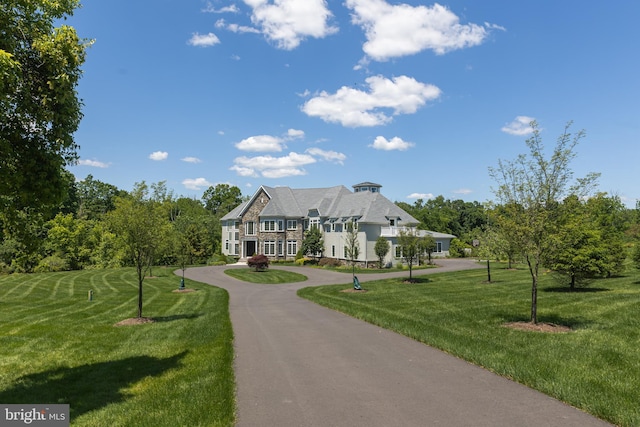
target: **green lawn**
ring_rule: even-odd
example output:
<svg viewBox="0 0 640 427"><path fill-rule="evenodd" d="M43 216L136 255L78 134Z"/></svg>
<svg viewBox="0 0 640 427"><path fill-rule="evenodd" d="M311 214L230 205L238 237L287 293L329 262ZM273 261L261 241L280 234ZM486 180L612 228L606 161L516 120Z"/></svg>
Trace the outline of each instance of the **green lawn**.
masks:
<svg viewBox="0 0 640 427"><path fill-rule="evenodd" d="M539 321L572 326L573 332L556 334L518 331L502 326L507 322L529 320L531 278L526 270L511 271L493 267L491 284L484 283L487 271L480 270L425 276L419 284L402 284L400 279L388 279L362 284L367 293L344 293L345 285L304 288L298 292L300 296L418 340L548 394L615 424L626 426L640 426L640 276L636 269L623 277L596 281L588 289L577 292L568 292L549 276L542 277L538 297Z"/></svg>
<svg viewBox="0 0 640 427"><path fill-rule="evenodd" d="M134 269L101 270L25 275L0 276L0 403L69 403L71 412L71 424L75 426L233 426L235 414L232 332L228 310L228 294L224 290L186 280L186 286L198 291L187 293L174 293L181 280L169 269L153 268L155 277L145 279L143 316L153 318L155 323L115 327L117 322L137 315L137 281ZM94 290L93 301L88 301L88 290Z"/></svg>
<svg viewBox="0 0 640 427"><path fill-rule="evenodd" d="M268 284L275 284L290 283L306 281L307 277L302 274L288 271L270 268L263 271L255 271L254 269L246 267L248 268L232 268L224 270L225 274L240 280L253 283Z"/></svg>

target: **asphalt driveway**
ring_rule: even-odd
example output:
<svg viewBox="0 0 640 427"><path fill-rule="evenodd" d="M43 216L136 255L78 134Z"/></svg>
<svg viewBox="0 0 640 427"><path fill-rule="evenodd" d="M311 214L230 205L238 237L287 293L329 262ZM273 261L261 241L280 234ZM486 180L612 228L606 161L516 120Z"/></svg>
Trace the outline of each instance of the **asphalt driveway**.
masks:
<svg viewBox="0 0 640 427"><path fill-rule="evenodd" d="M263 285L240 282L223 273L227 266L194 268L185 271L188 278L227 289L230 296L230 313L235 336L238 426L492 426L564 426L604 426L608 424L554 399L454 357L403 336L325 308L298 297L295 292L302 287L326 284L350 283L351 275L315 269L304 269L307 281L293 284ZM479 267L472 260L438 260L440 268L420 271L419 275ZM359 275L361 282L378 279L379 275ZM408 272L383 274L387 277Z"/></svg>

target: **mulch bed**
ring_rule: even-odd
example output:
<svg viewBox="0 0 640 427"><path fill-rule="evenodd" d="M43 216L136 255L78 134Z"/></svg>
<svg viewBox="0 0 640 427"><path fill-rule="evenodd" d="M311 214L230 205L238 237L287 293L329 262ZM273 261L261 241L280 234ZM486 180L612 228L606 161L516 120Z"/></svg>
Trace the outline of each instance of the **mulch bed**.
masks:
<svg viewBox="0 0 640 427"><path fill-rule="evenodd" d="M549 323L543 323L521 322L512 322L502 325L505 327L523 331L531 331L549 333L563 333L572 332L571 328L566 326Z"/></svg>
<svg viewBox="0 0 640 427"><path fill-rule="evenodd" d="M142 324L153 323L156 321L155 320L151 318L143 317L139 318L137 317L135 318L131 318L123 320L115 324L114 326L122 326L137 325Z"/></svg>

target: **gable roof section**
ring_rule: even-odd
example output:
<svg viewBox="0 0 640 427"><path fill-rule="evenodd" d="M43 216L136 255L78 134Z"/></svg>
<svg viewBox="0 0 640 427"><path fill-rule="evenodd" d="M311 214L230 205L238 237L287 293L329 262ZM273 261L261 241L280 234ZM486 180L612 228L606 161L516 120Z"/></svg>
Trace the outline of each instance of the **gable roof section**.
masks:
<svg viewBox="0 0 640 427"><path fill-rule="evenodd" d="M320 216L326 218L351 218L356 217L360 223L388 224L388 218L399 218L404 225L416 224L420 222L381 194L366 191L354 193L342 185L327 188L293 189L286 187L273 187L261 186L248 202L241 204L222 218L224 220L239 218L253 202L262 189L270 199L259 215L263 217L277 217L302 218L307 216L310 210L314 209L318 211Z"/></svg>
<svg viewBox="0 0 640 427"><path fill-rule="evenodd" d="M399 218L402 223L406 225L419 223L419 221L385 197L379 193L366 192L350 193L342 197L334 208L330 216L334 218L351 217L359 217L358 222L362 223L383 224L388 224L390 218Z"/></svg>

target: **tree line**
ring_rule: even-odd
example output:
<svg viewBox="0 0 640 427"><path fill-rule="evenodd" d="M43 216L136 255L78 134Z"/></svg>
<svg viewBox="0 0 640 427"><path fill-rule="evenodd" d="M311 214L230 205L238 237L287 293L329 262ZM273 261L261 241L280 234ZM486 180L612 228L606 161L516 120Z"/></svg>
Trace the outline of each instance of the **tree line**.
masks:
<svg viewBox="0 0 640 427"><path fill-rule="evenodd" d="M165 181L148 185L144 182L137 183L129 193L115 186L95 179L90 175L77 183L70 172L66 176L66 196L58 208L48 212L33 212L29 215L24 215L18 225L0 219L0 271L5 273L20 272L41 272L142 265L190 265L217 262L216 255L220 253L221 237L220 218L243 201L239 187L222 184L209 187L199 199L177 196L167 189ZM131 241L136 241L141 246L132 250ZM142 256L145 263L139 262Z"/></svg>

